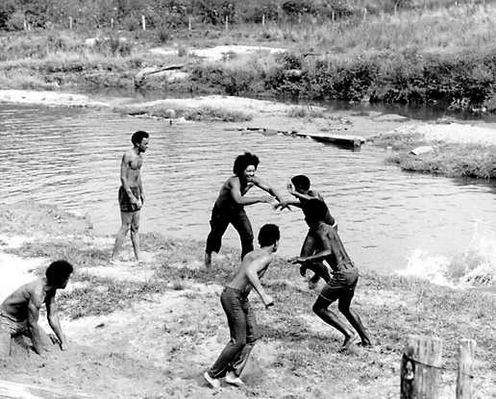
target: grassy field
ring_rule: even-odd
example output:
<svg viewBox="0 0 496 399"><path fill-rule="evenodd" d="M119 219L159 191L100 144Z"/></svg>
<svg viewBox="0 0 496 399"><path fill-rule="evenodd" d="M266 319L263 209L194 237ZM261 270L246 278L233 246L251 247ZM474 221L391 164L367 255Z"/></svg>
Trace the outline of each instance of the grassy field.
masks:
<svg viewBox="0 0 496 399"><path fill-rule="evenodd" d="M198 241L172 240L157 234L142 235L143 251L150 255L147 262L139 266L126 262L114 267L108 264L112 241L93 235L85 221L50 207L21 204L13 210L1 209L2 234L9 236L22 235L31 230L31 238L20 247L2 249L20 257L66 258L77 267L69 292L61 292L59 302L65 328L70 337L71 349L64 353L54 353L43 359L19 356L0 360L5 379L51 386L96 397L135 397L139 398L186 397L198 398L209 396L210 392L201 379L201 374L214 360L228 338L228 330L219 301L220 290L237 264L237 251L227 250L225 257L207 271L201 265L203 243ZM273 263L263 282L276 303L273 309L265 311L253 293L252 300L256 309L262 336L244 375L247 386L241 390L226 387L215 397L224 398L261 397L280 398L314 398L330 396L344 398L396 398L399 391L399 363L407 337L412 334L440 337L443 342L443 374L440 398L454 397L458 341L464 337L477 341L475 373L476 398L488 398L496 393L494 382L496 358L494 347L496 332L493 308L496 304L495 295L475 289L451 289L423 281L362 271L354 305L370 331L375 345L372 349L352 347L348 353L338 353L341 337L312 314L311 307L319 291L309 290L294 266L280 257ZM144 279L137 278L144 273L148 276Z"/></svg>

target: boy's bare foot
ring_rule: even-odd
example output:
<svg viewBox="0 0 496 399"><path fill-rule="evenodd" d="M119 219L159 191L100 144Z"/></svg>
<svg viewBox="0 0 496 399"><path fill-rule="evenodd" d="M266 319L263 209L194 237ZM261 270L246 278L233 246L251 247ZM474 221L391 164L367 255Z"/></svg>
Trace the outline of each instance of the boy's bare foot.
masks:
<svg viewBox="0 0 496 399"><path fill-rule="evenodd" d="M339 351L340 352L344 352L348 350L351 346L356 338L357 337L356 334L352 333L351 335L345 337L343 344Z"/></svg>
<svg viewBox="0 0 496 399"><path fill-rule="evenodd" d="M225 381L226 383L239 387L244 386L244 382L242 381L240 377L236 376L233 372L229 372L226 374Z"/></svg>
<svg viewBox="0 0 496 399"><path fill-rule="evenodd" d="M211 253L205 253L204 262L206 268L210 268L211 267L211 263L212 259Z"/></svg>
<svg viewBox="0 0 496 399"><path fill-rule="evenodd" d="M214 378L209 375L208 371L204 371L206 372L203 375L203 376L205 380L209 385L212 388L216 390L220 389L220 381L218 378Z"/></svg>

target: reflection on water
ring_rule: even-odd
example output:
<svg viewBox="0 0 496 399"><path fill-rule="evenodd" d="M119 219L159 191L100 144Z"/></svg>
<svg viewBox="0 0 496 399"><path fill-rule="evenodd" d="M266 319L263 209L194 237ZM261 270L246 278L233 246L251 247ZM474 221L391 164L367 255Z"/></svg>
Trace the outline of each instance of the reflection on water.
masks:
<svg viewBox="0 0 496 399"><path fill-rule="evenodd" d="M65 109L0 105L0 168L3 178L0 193L3 202L11 203L26 199L55 204L65 209L90 215L97 231L114 235L120 223L117 201L119 182L119 164L122 153L131 146L130 137L135 130L148 130L151 136L143 171L144 186L147 198L142 217L142 231L158 231L166 235L193 238L203 241L208 233L210 211L222 183L231 174L233 158L244 151L251 151L260 157L259 175L283 192L291 175L304 173L310 177L315 188L323 193L339 225L339 231L352 256L360 266L384 272L404 268L411 253L416 250L443 255L455 255L463 251L479 220L492 226L496 221L495 195L490 186L483 184L461 184L445 178L403 173L393 166L384 165L384 151L366 147L359 152L346 151L305 139L226 131L221 124L188 124L171 126L161 120L129 118L103 111L80 109ZM255 231L265 222L280 224L282 233L280 253L286 256L297 254L306 231L301 211L275 212L266 203L246 207ZM237 233L229 227L224 243L239 248Z"/></svg>

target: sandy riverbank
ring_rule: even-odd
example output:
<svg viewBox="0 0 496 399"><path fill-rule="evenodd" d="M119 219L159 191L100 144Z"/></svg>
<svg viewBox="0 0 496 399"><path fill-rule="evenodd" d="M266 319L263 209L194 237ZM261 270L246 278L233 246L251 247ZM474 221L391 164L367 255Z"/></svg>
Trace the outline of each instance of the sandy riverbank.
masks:
<svg viewBox="0 0 496 399"><path fill-rule="evenodd" d="M146 264L138 266L126 261L119 266L108 266L112 239L94 235L87 220L69 215L54 208L21 203L14 208L0 207L0 227L6 264L1 264L2 270L15 264L6 278L11 281L26 271L26 266L36 256L39 271L53 259L63 257L72 261L77 269L67 291L59 296L64 328L70 337L71 349L67 352L53 351L43 359L16 346L12 358L0 360L3 380L47 388L52 391L51 397L74 397L78 394L93 398L198 398L213 397L212 391L202 381L201 374L213 361L228 339L228 330L219 301L220 288L237 262L235 253L229 254L209 272L201 267L201 245L197 242L173 240L154 234L145 234L142 239L144 251L149 254ZM373 335L376 346L369 351L355 346L346 354L337 353L341 337L311 313L311 306L317 293L309 290L293 266L280 259L272 267L265 279L265 287L275 297L276 307L266 312L255 295L252 300L257 312L262 336L255 349L244 376L247 386L240 390L225 385L215 398L293 398L333 397L346 398L395 398L398 394L399 362L407 334L436 335L444 340L444 364L448 370L443 374L440 398L454 397L456 353L459 338L473 338L478 342L475 375L476 398L484 399L496 395L496 360L493 346L496 338L493 308L496 304L495 296L476 290L453 290L423 281L369 274L361 278L354 305ZM125 256L132 254L129 244L125 249ZM116 278L120 266L124 272Z"/></svg>

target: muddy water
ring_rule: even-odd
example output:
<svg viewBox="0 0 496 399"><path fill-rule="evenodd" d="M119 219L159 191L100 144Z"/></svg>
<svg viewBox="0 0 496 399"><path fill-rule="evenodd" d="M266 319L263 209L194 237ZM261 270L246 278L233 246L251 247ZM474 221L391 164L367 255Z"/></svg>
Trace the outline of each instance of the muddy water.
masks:
<svg viewBox="0 0 496 399"><path fill-rule="evenodd" d="M171 126L165 121L124 117L110 112L84 109L63 109L1 104L0 109L0 168L2 179L0 187L0 201L10 203L27 199L54 204L68 210L90 215L98 233L115 234L120 223L117 201L120 156L131 144L129 140L133 131L143 129L152 133L143 171L143 178L147 199L142 215L142 230L159 232L166 235L204 240L208 232L210 211L221 184L230 174L234 157L244 151L251 151L260 157L259 175L284 193L289 177L303 172L311 178L315 188L322 192L339 224L342 237L355 261L364 267L382 272L389 272L404 268L414 252L419 250L432 256L459 256L481 230L493 232L496 224L495 187L485 184L401 172L397 167L384 165L384 151L365 146L359 153L320 144L311 140L228 131L220 124L179 124ZM275 212L265 203L246 208L256 231L265 221L280 224L282 233L280 253L286 256L297 254L306 231L301 211ZM224 244L239 248L237 234L229 227Z"/></svg>

